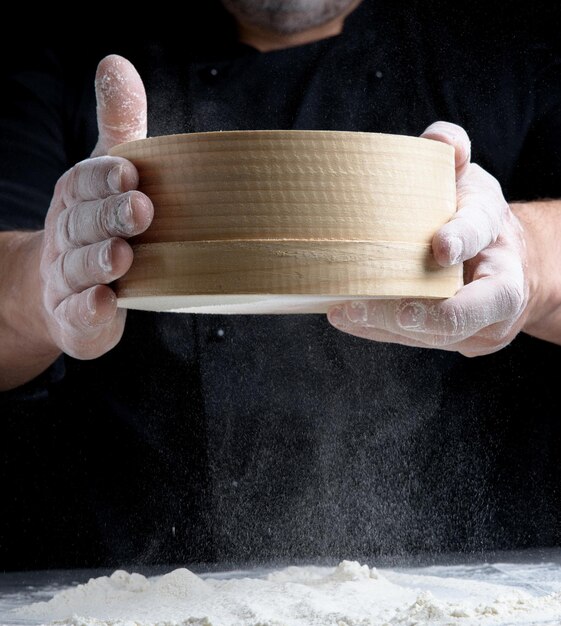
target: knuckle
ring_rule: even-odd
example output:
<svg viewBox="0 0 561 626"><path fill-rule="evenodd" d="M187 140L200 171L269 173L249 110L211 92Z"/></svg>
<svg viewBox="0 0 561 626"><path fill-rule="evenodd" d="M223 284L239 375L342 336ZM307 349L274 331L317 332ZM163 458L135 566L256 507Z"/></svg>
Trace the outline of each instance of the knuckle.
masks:
<svg viewBox="0 0 561 626"><path fill-rule="evenodd" d="M488 186L490 190L494 195L502 198L503 194L501 185L497 178L492 175L488 172L485 171L485 178Z"/></svg>
<svg viewBox="0 0 561 626"><path fill-rule="evenodd" d="M70 291L75 291L75 289L71 275L70 268L70 258L71 250L65 250L57 257L54 263L54 274L52 278L54 286L65 288Z"/></svg>
<svg viewBox="0 0 561 626"><path fill-rule="evenodd" d="M491 176L477 163L471 163L470 166L470 173L473 178L478 179L484 179L487 175Z"/></svg>
<svg viewBox="0 0 561 626"><path fill-rule="evenodd" d="M431 317L436 321L443 330L446 333L454 336L463 332L464 322L464 317L461 310L456 306L450 303L445 302L434 306L430 312Z"/></svg>
<svg viewBox="0 0 561 626"><path fill-rule="evenodd" d="M478 224L478 220L476 220L474 215L469 215L463 212L451 222L451 233L460 238L461 238L464 243L465 248L474 254L480 249L481 229Z"/></svg>
<svg viewBox="0 0 561 626"><path fill-rule="evenodd" d="M456 307L452 306L448 306L443 308L443 322L448 332L453 335L461 334L463 332L465 324L464 317L461 312Z"/></svg>
<svg viewBox="0 0 561 626"><path fill-rule="evenodd" d="M526 290L523 280L519 280L503 273L502 275L498 276L497 281L494 286L493 302L492 306L495 313L495 323L503 325L505 321L514 320L519 317L525 307L527 299Z"/></svg>
<svg viewBox="0 0 561 626"><path fill-rule="evenodd" d="M71 219L72 221L71 211L67 208L59 214L56 222L55 237L55 242L60 251L71 244L72 238L72 234Z"/></svg>
<svg viewBox="0 0 561 626"><path fill-rule="evenodd" d="M69 308L67 300L63 300L54 310L52 316L60 332L60 346L66 353L66 345L68 340L67 335L69 323L72 317L69 314L68 308Z"/></svg>
<svg viewBox="0 0 561 626"><path fill-rule="evenodd" d="M525 291L522 285L516 281L508 280L503 286L502 298L505 303L505 311L510 317L515 316L521 312L525 305Z"/></svg>
<svg viewBox="0 0 561 626"><path fill-rule="evenodd" d="M61 198L64 202L66 194L66 189L68 186L70 177L71 177L72 168L65 172L56 182L53 196Z"/></svg>
<svg viewBox="0 0 561 626"><path fill-rule="evenodd" d="M469 198L473 192L471 187L464 184L457 187L457 191L456 195L457 205L460 209L464 204L466 204Z"/></svg>
<svg viewBox="0 0 561 626"><path fill-rule="evenodd" d="M68 203L77 200L88 200L107 197L118 192L117 188L121 185L131 189L138 185L138 174L134 165L129 161L120 157L102 156L86 159L76 164L65 173L57 182L54 193L59 193L64 203Z"/></svg>
<svg viewBox="0 0 561 626"><path fill-rule="evenodd" d="M106 238L107 234L103 217L103 210L101 206L96 206L93 210L90 218L92 226L93 236L94 240Z"/></svg>
<svg viewBox="0 0 561 626"><path fill-rule="evenodd" d="M77 199L86 199L91 192L97 175L98 166L95 159L87 159L80 162L75 166L74 181L74 194Z"/></svg>
<svg viewBox="0 0 561 626"><path fill-rule="evenodd" d="M88 173L87 186L87 192L91 198L100 199L107 197L116 192L112 186L112 172L115 166L114 161L112 157L98 157L91 162Z"/></svg>
<svg viewBox="0 0 561 626"><path fill-rule="evenodd" d="M60 187L60 191L61 197L64 203L67 204L71 203L76 194L75 193L76 181L79 164L76 164L71 168L59 179Z"/></svg>
<svg viewBox="0 0 561 626"><path fill-rule="evenodd" d="M100 168L99 164L89 164L88 168L84 168L84 174L81 181L80 180L82 189L80 190L83 197L96 196L100 195L103 189L103 177L100 181Z"/></svg>
<svg viewBox="0 0 561 626"><path fill-rule="evenodd" d="M106 251L106 245L98 246L100 245L91 245L82 257L82 268L84 274L92 277L98 278L106 271L111 268L108 267L109 261L109 255Z"/></svg>
<svg viewBox="0 0 561 626"><path fill-rule="evenodd" d="M56 304L57 299L58 285L52 271L54 267L50 266L47 271L41 268L42 282L42 287L43 295L42 299L48 312L52 310Z"/></svg>
<svg viewBox="0 0 561 626"><path fill-rule="evenodd" d="M111 173L117 163L116 158L104 156L88 159L83 161L77 165L77 173L75 176L75 192L77 198L84 199L94 199L106 197L114 192L111 187Z"/></svg>
<svg viewBox="0 0 561 626"><path fill-rule="evenodd" d="M500 212L501 218L501 222L506 222L510 218L511 212L510 206L504 197L501 190L499 202Z"/></svg>
<svg viewBox="0 0 561 626"><path fill-rule="evenodd" d="M106 239L112 237L113 223L112 224L115 202L113 196L109 196L99 202L95 208L93 217L95 226L96 235L98 239Z"/></svg>
<svg viewBox="0 0 561 626"><path fill-rule="evenodd" d="M497 210L497 205L495 201L487 196L485 196L480 203L479 208L481 215L481 226L486 225L484 226L488 231L488 237L489 243L496 241L500 233L501 228L502 216L503 213L501 209Z"/></svg>
<svg viewBox="0 0 561 626"><path fill-rule="evenodd" d="M69 204L76 200L79 200L83 194L83 186L84 175L89 169L88 159L84 161L81 161L68 170L62 178L66 177L63 188L63 200Z"/></svg>
<svg viewBox="0 0 561 626"><path fill-rule="evenodd" d="M495 242L501 233L503 209L497 210L497 203L487 196L482 194L477 197L473 196L469 198L465 195L463 204L456 220L458 229L462 235L468 241L479 251L488 245Z"/></svg>

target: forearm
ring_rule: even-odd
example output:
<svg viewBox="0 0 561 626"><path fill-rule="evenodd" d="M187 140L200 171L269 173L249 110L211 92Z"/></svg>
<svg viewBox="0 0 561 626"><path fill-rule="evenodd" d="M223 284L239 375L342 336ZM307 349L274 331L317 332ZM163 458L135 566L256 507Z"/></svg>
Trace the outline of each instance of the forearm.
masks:
<svg viewBox="0 0 561 626"><path fill-rule="evenodd" d="M0 313L0 391L14 388L27 382L42 372L56 359L60 352L48 333L43 304L39 265L43 232L0 232Z"/></svg>
<svg viewBox="0 0 561 626"><path fill-rule="evenodd" d="M522 330L531 335L544 340L561 345L561 200L548 200L513 204L511 208L520 221L524 230L528 260L527 271L530 295L527 317Z"/></svg>

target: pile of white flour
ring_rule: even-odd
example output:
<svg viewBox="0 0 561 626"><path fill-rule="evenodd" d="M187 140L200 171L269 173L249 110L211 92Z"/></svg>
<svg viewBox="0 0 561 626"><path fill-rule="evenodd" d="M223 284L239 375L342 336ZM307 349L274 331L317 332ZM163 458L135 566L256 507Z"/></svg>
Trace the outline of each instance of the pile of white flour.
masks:
<svg viewBox="0 0 561 626"><path fill-rule="evenodd" d="M447 624L561 624L561 590L528 591L515 586L470 579L386 570L382 572L356 562L344 561L337 567L292 567L250 577L232 575L228 578L216 576L199 577L187 569L178 569L160 577L147 579L143 575L117 571L109 577L92 578L88 583L61 592L48 602L37 603L18 610L18 617L75 626L360 626Z"/></svg>

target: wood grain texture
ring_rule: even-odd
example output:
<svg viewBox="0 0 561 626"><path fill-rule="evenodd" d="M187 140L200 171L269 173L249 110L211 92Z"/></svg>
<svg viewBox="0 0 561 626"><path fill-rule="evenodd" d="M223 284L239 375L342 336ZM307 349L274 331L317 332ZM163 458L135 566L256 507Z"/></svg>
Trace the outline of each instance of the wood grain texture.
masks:
<svg viewBox="0 0 561 626"><path fill-rule="evenodd" d="M323 313L327 302L352 297L449 297L461 286L461 267L439 269L431 257L430 242L435 231L451 217L456 207L453 148L442 143L408 136L328 131L234 131L159 137L116 146L110 153L130 159L139 168L140 190L150 196L156 209L152 227L134 240L135 260L130 272L116 284L120 305L132 308L213 310L221 302L229 308L239 295L244 297L240 312L251 312L255 298L282 296L275 312L288 312L290 295L301 305Z"/></svg>
<svg viewBox="0 0 561 626"><path fill-rule="evenodd" d="M120 283L119 294L121 306L159 311L165 300L159 301L159 295L173 296L173 306L167 301L165 310L171 308L198 309L217 306L224 295L245 296L283 295L314 296L308 301L301 298L296 301L306 305L308 312L326 312L328 304L346 299L370 297L374 295L389 297L423 297L430 291L431 297L446 297L459 288L457 268L438 269L432 256L429 244L375 242L301 241L244 241L232 242L186 242L142 244L135 247L135 265ZM223 305L233 304L225 298ZM330 296L323 300L315 296ZM225 307L223 313L240 311L230 311Z"/></svg>
<svg viewBox="0 0 561 626"><path fill-rule="evenodd" d="M342 240L429 241L435 231L455 210L455 187L451 146L433 141L405 136L327 131L235 131L161 137L124 144L113 149L111 153L131 159L140 173L140 190L150 196L156 208L155 219L150 229L136 240L143 242L261 239L327 239Z"/></svg>

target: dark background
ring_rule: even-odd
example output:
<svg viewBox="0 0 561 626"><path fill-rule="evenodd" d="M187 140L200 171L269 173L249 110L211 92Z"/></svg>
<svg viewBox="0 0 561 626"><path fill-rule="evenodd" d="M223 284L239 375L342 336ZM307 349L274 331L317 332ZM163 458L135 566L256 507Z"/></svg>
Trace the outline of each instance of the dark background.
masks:
<svg viewBox="0 0 561 626"><path fill-rule="evenodd" d="M561 542L561 410L559 372L560 348L522 335L502 353L474 360L438 352L369 344L343 336L314 316L295 318L161 318L157 326L146 313L131 314L125 343L97 363L61 362L40 380L0 398L0 569L160 563L199 560L224 562L393 556L398 559L412 554L554 546ZM70 32L55 24L15 46L0 45L5 73L15 64L31 66L42 44L63 48L70 64L85 61L92 72L98 58L109 51L137 50L141 67L150 40L164 37L176 57L204 51L201 68L210 62L209 50L219 58L232 27L212 1L195 10L187 23L167 13L132 19L114 9L101 27L99 14ZM486 57L485 43L491 39L533 55L544 46L557 45L560 22L554 3L503 4L496 9L477 2L461 8L438 2L410 2L411 11L425 11L434 21L434 48L451 42L447 27L464 50L470 42L475 65ZM354 383L366 370L381 390L375 400L385 407L376 421L348 408L365 389ZM161 383L189 366L189 375L220 382L220 390L209 385L203 397L196 386L179 396ZM137 347L141 341L155 344L164 337L174 348L162 359ZM209 357L203 373L185 357L198 349ZM514 174L506 192L519 200L526 190ZM123 371L121 359L128 349L135 357L130 371ZM313 399L323 395L333 415L322 414ZM330 374L346 376L334 386L320 365L329 361ZM205 421L184 421L182 414L199 415L204 404ZM142 431L136 421L143 413L153 421ZM434 395L432 373L439 371L438 389L446 392ZM203 450L209 442L219 461L208 459ZM344 349L354 351L353 361L338 360ZM4 153L0 171L11 167L10 157ZM106 400L112 393L122 404L116 408ZM164 121L155 121L153 131L165 132ZM558 174L552 172L549 182L554 190ZM215 334L218 327L225 329L225 340ZM222 368L237 372L229 378ZM304 473L289 470L306 466Z"/></svg>

